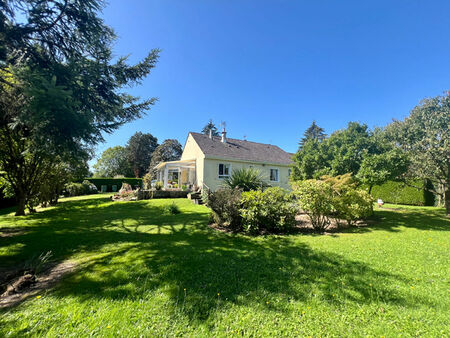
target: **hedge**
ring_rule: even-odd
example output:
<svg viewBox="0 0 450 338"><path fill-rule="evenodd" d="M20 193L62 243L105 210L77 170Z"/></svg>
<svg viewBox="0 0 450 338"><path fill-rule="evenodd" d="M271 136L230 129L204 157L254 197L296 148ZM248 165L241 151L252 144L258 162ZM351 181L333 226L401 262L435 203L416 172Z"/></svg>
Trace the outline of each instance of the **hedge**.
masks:
<svg viewBox="0 0 450 338"><path fill-rule="evenodd" d="M433 193L425 190L424 188L420 189L412 187L401 182L389 181L381 185L373 186L371 194L375 199L381 198L384 202L389 203L410 205L425 206L433 206L435 201ZM411 183L415 186L420 186L424 187L424 182L419 180Z"/></svg>
<svg viewBox="0 0 450 338"><path fill-rule="evenodd" d="M117 191L121 188L122 184L123 183L127 183L131 185L134 189L137 186L142 187L142 179L140 178L85 178L85 180L87 180L94 184L97 188L100 193L102 184L107 186L107 192L112 192L112 186L115 185L117 186Z"/></svg>

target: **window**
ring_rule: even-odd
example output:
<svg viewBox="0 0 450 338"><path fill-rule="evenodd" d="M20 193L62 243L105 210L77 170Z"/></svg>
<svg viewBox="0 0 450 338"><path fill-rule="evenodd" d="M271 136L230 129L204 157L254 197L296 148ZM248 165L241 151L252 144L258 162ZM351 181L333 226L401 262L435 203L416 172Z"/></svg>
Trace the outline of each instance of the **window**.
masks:
<svg viewBox="0 0 450 338"><path fill-rule="evenodd" d="M220 163L218 167L218 177L221 178L229 177L230 175L230 164L226 164Z"/></svg>
<svg viewBox="0 0 450 338"><path fill-rule="evenodd" d="M270 181L273 181L278 182L279 180L279 170L277 169L270 169Z"/></svg>

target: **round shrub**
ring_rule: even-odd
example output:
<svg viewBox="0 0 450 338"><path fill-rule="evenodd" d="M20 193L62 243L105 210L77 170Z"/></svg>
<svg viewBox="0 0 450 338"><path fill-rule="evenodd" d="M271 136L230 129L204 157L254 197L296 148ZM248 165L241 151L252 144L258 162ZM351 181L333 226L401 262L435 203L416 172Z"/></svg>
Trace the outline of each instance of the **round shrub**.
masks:
<svg viewBox="0 0 450 338"><path fill-rule="evenodd" d="M311 179L309 180L293 182L292 186L297 197L300 208L309 216L311 223L314 229L320 231L324 230L329 226L330 222L329 216L333 213L334 209L333 204L333 189L331 184L320 180Z"/></svg>
<svg viewBox="0 0 450 338"><path fill-rule="evenodd" d="M240 213L241 199L241 192L239 189L221 188L213 192L208 190L207 190L203 198L206 203L212 210L214 215L215 221L219 224L228 226L235 230L241 230L241 217Z"/></svg>
<svg viewBox="0 0 450 338"><path fill-rule="evenodd" d="M253 232L258 232L265 230L273 232L286 231L295 225L295 217L298 211L297 205L293 200L293 196L284 189L277 187L271 187L264 191L258 190L243 192L242 196L240 213L242 217L242 223L244 231Z"/></svg>

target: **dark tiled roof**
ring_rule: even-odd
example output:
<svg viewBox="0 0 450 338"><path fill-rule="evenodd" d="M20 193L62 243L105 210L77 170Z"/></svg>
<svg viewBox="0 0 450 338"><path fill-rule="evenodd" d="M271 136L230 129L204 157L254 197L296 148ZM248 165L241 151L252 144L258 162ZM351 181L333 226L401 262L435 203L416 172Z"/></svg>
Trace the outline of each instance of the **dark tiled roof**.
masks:
<svg viewBox="0 0 450 338"><path fill-rule="evenodd" d="M208 135L193 132L189 132L197 143L206 157L217 157L227 159L245 160L257 162L283 164L287 165L292 163L292 154L286 152L277 146L236 139L228 138L226 143L221 143L221 137L213 137L211 140Z"/></svg>

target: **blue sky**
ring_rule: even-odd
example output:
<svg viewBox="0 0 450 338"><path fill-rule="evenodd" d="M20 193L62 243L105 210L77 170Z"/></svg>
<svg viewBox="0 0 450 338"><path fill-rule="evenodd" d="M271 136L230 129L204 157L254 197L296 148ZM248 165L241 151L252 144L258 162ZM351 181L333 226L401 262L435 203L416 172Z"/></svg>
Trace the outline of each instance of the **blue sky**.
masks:
<svg viewBox="0 0 450 338"><path fill-rule="evenodd" d="M135 1L111 0L103 13L106 23L114 28L119 37L115 47L115 55L129 55L132 62L140 60L153 48L162 48L158 65L141 86L130 89L131 93L143 97L159 97L158 101L145 117L122 127L114 133L105 137L106 141L97 148L98 155L108 147L125 144L130 136L137 131L150 132L161 142L168 138L177 138L183 145L188 131L200 131L211 117L215 123L226 122L229 137L242 138L245 134L248 140L278 145L287 151L296 152L298 141L313 119L329 133L346 126L348 121L366 122L370 127L387 125L393 118L403 118L424 97L435 96L450 88L450 19L450 1L309 1L183 0Z"/></svg>

